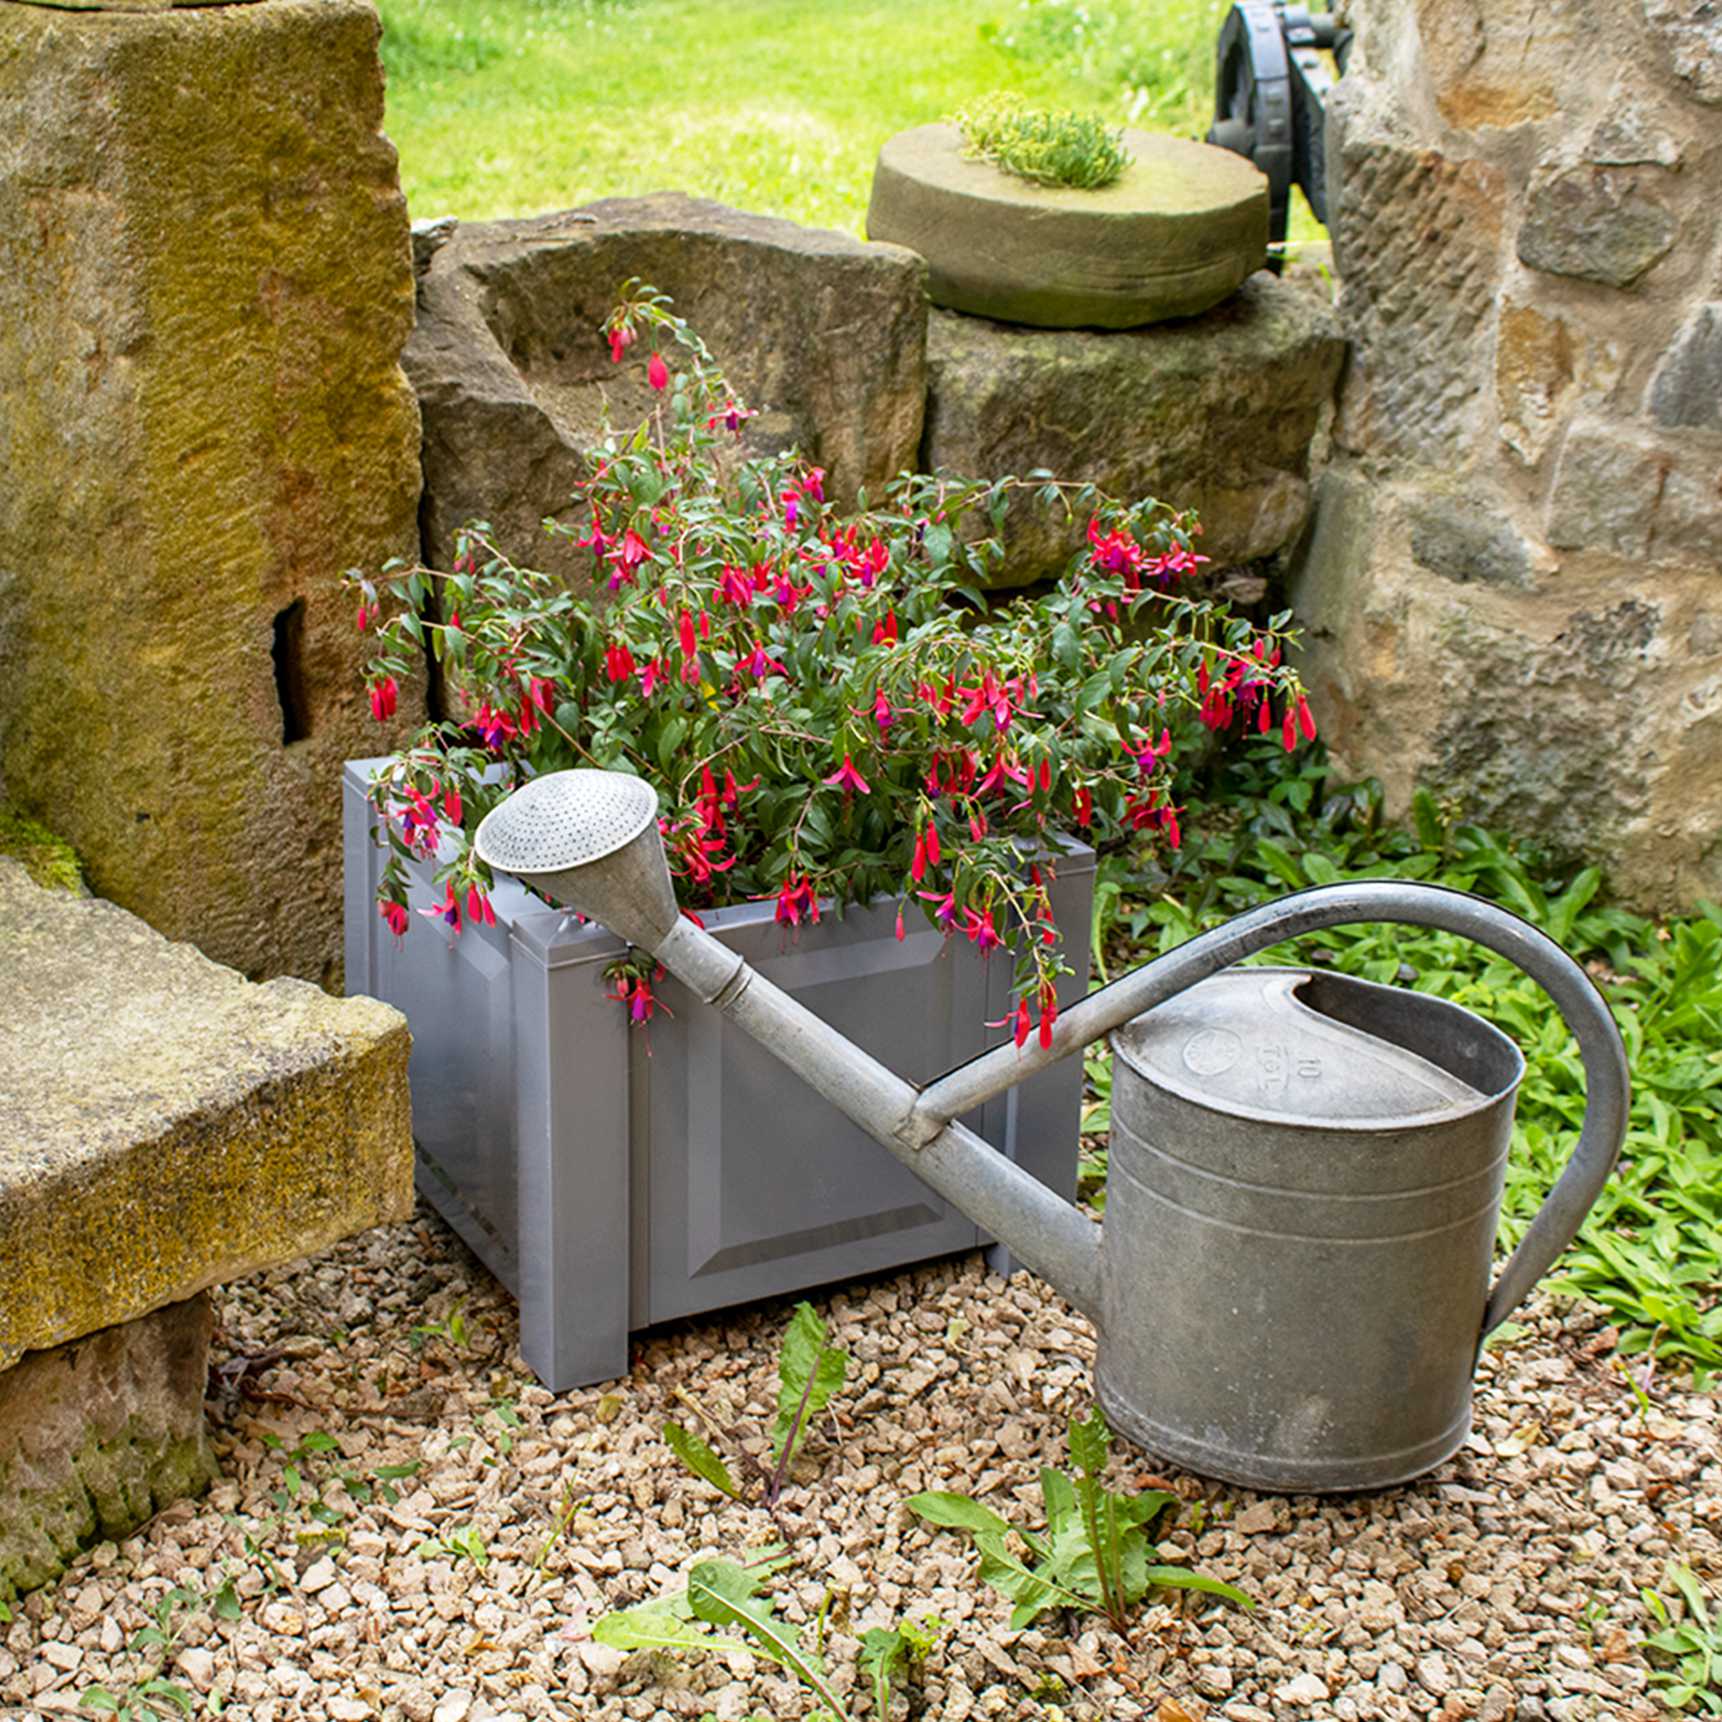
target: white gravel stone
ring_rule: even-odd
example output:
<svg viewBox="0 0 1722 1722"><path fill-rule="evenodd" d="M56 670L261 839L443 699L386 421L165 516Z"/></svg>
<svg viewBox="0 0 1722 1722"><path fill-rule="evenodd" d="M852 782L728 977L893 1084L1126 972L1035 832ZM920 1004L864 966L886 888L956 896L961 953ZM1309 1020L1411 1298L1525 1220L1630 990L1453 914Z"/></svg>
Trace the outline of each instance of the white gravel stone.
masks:
<svg viewBox="0 0 1722 1722"><path fill-rule="evenodd" d="M1303 1673L1275 1688L1273 1694L1274 1698L1281 1702L1299 1705L1308 1705L1327 1702L1330 1696L1329 1688L1323 1679L1313 1673Z"/></svg>

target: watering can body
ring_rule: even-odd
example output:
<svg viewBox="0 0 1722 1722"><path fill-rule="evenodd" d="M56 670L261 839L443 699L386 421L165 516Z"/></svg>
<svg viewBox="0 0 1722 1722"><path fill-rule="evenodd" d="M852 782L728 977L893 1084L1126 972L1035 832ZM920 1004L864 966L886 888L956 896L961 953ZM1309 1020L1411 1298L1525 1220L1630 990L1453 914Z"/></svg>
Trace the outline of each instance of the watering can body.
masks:
<svg viewBox="0 0 1722 1722"><path fill-rule="evenodd" d="M724 1013L1098 1323L1097 1394L1114 1425L1153 1452L1221 1478L1275 1491L1375 1489L1416 1475L1453 1453L1468 1433L1472 1371L1481 1344L1565 1248L1610 1174L1625 1134L1629 1085L1623 1045L1609 1009L1583 971L1547 936L1495 905L1458 891L1383 879L1322 886L1262 905L1165 953L1068 1008L1042 1043L1000 1045L919 1089L873 1059L678 911L648 785L627 774L577 769L532 780L489 813L474 838L479 858L591 917L659 960L705 1004ZM1586 1072L1585 1122L1564 1172L1493 1283L1488 1279L1521 1060L1513 1044L1475 1015L1439 999L1333 976L1237 967L1247 957L1319 928L1390 921L1453 932L1495 951L1538 981L1575 1036ZM1104 1231L961 1123L961 1118L1041 1069L1110 1034L1115 1040L1113 1135Z"/></svg>
<svg viewBox="0 0 1722 1722"><path fill-rule="evenodd" d="M1320 1492L1377 1488L1408 1479L1451 1455L1469 1434L1472 1373L1485 1309L1521 1059L1513 1043L1472 1013L1439 999L1330 974L1246 967L1223 972L1115 1032L1097 1391L1111 1422L1150 1450L1206 1475L1278 1490Z"/></svg>

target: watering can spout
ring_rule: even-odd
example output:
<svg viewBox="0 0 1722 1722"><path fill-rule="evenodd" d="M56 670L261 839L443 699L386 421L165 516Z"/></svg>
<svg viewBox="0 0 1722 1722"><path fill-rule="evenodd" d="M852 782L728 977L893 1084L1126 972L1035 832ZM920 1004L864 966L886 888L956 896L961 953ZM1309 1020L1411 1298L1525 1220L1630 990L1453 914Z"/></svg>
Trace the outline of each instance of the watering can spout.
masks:
<svg viewBox="0 0 1722 1722"><path fill-rule="evenodd" d="M1082 1311L1098 1319L1100 1308L1100 1227L966 1127L949 1121L932 1130L908 1127L921 1091L861 1050L679 911L657 824L657 794L639 777L595 770L570 770L535 779L504 801L481 822L474 847L487 866L509 873L652 955L703 1002L721 1010L960 1211L999 1239Z"/></svg>

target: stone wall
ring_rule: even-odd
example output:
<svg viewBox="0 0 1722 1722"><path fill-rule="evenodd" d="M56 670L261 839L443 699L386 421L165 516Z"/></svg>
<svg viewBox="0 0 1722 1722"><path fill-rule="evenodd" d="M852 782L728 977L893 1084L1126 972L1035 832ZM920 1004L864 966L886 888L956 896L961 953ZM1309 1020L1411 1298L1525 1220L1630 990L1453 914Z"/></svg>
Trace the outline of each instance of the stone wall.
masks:
<svg viewBox="0 0 1722 1722"><path fill-rule="evenodd" d="M1400 806L1420 781L1478 814L1604 863L1618 889L1651 905L1722 892L1722 197L1722 20L1703 0L1565 0L1355 0L1356 47L1329 114L1330 207L1342 320L1353 347L1317 520L1294 587L1325 732L1348 766L1378 773Z"/></svg>
<svg viewBox="0 0 1722 1722"><path fill-rule="evenodd" d="M626 428L650 410L638 372L614 368L598 328L627 278L638 277L669 293L755 408L747 434L754 449L796 446L827 470L833 494L847 503L862 484L877 502L886 480L913 466L985 478L1043 467L1127 496L1150 494L1203 512L1204 550L1218 567L1268 558L1296 543L1310 513L1310 450L1329 412L1343 353L1336 317L1319 292L1260 273L1204 316L1125 331L1031 329L927 307L922 260L916 254L672 194L606 201L562 214L423 232L418 320L405 357L425 422L425 557L446 567L454 528L479 515L518 561L559 570L589 567L589 557L541 531L542 519L562 513L606 410ZM1060 568L1070 549L1025 505L1007 522L1005 583L1034 581Z"/></svg>
<svg viewBox="0 0 1722 1722"><path fill-rule="evenodd" d="M0 0L0 599L0 786L21 811L44 819L76 846L95 890L245 972L336 979L340 941L340 764L378 748L359 673L363 652L340 571L415 551L419 420L397 360L413 314L408 225L392 148L383 136L378 16L366 0L287 0L152 11L71 10Z"/></svg>

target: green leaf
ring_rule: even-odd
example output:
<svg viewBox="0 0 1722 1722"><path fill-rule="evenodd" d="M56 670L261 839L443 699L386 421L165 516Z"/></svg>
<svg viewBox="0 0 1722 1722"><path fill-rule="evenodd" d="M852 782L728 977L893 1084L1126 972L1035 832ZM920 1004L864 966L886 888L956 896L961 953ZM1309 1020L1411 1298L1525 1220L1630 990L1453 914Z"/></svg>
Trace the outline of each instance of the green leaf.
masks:
<svg viewBox="0 0 1722 1722"><path fill-rule="evenodd" d="M821 1413L845 1380L848 1362L847 1353L826 1345L827 1328L809 1302L797 1304L780 1353L778 1409L773 1431L772 1449L773 1463L785 1469L806 1430Z"/></svg>
<svg viewBox="0 0 1722 1722"><path fill-rule="evenodd" d="M120 1707L119 1699L106 1689L98 1686L87 1688L80 1694L79 1703L81 1707L102 1712L117 1712Z"/></svg>
<svg viewBox="0 0 1722 1722"><path fill-rule="evenodd" d="M731 1498L741 1499L741 1491L720 1456L697 1435L674 1422L665 1425L664 1438L675 1454L687 1468Z"/></svg>
<svg viewBox="0 0 1722 1722"><path fill-rule="evenodd" d="M714 1638L703 1626L693 1624L677 1612L674 1599L659 1599L628 1609L607 1614L594 1623L591 1630L594 1640L609 1647L628 1652L644 1649L709 1651L714 1648Z"/></svg>
<svg viewBox="0 0 1722 1722"><path fill-rule="evenodd" d="M1195 1590L1222 1597L1248 1610L1254 1610L1254 1600L1241 1590L1211 1576L1182 1566L1164 1565L1151 1565L1145 1570L1148 1583L1152 1586Z"/></svg>
<svg viewBox="0 0 1722 1722"><path fill-rule="evenodd" d="M848 1722L847 1712L826 1682L818 1658L800 1644L794 1628L772 1616L770 1603L757 1597L757 1581L743 1568L723 1560L696 1563L689 1577L688 1598L695 1617L717 1627L737 1626L758 1644L763 1653L795 1675L842 1722Z"/></svg>
<svg viewBox="0 0 1722 1722"><path fill-rule="evenodd" d="M191 1715L196 1707L196 1698L190 1690L176 1683L160 1679L151 1679L137 1689L138 1695L154 1701L164 1700L178 1708L183 1715Z"/></svg>
<svg viewBox="0 0 1722 1722"><path fill-rule="evenodd" d="M908 1648L901 1631L871 1628L862 1636L858 1659L861 1669L871 1679L875 1717L881 1722L889 1717L892 1683L907 1661Z"/></svg>
<svg viewBox="0 0 1722 1722"><path fill-rule="evenodd" d="M1011 1527L1007 1521L972 1499L959 1494L942 1492L923 1492L908 1498L903 1504L930 1523L941 1527L965 1530L975 1534L1002 1538L1010 1533Z"/></svg>

